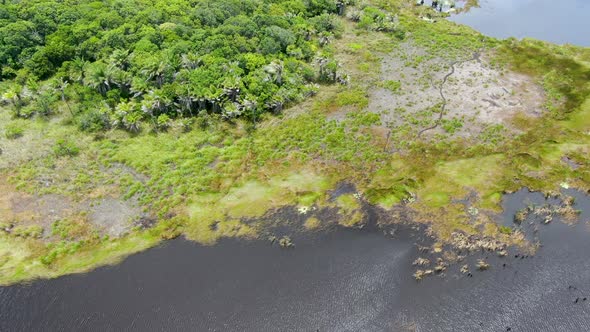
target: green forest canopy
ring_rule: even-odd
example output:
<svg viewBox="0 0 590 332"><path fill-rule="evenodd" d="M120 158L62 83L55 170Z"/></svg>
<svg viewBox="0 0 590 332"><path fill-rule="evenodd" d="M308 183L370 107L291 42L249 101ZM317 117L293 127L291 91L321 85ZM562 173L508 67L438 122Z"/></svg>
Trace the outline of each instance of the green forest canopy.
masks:
<svg viewBox="0 0 590 332"><path fill-rule="evenodd" d="M139 131L142 120L151 121L155 129L165 127L171 118L190 117L215 113L225 118L244 117L255 121L263 112L279 112L288 104L296 102L316 92L318 83L346 82L346 76L339 73L337 64L326 46L332 38L338 38L342 28L336 16L344 13L344 7L351 3L337 0L158 0L60 1L27 0L4 3L0 6L0 51L1 79L14 81L10 89L3 94L4 101L12 105L17 117L29 117L35 114L47 115L53 112L56 102L61 102L77 120L81 129L91 131L106 129L114 125L133 131ZM376 8L365 7L356 19L389 28L394 20Z"/></svg>

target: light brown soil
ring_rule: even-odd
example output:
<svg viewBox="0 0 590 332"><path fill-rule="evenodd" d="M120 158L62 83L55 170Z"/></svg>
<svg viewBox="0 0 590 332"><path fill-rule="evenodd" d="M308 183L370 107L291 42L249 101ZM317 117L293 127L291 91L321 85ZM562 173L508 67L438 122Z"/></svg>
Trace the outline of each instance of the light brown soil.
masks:
<svg viewBox="0 0 590 332"><path fill-rule="evenodd" d="M454 64L439 58L429 58L421 48L408 42L401 45L399 49L383 58L381 65L381 81L397 81L401 83L401 88L394 92L382 87L374 87L370 91L369 111L381 114L382 122L392 127L409 127L418 132L437 124L442 106L446 102L445 111L441 119L450 120L455 119L464 125L455 132L454 136L475 137L491 125L503 125L510 133L519 131L512 124L512 120L516 114L533 117L542 115L545 96L542 88L527 76L510 72L505 72L492 66L486 55L465 58ZM427 135L440 134L447 134L440 125L429 131ZM401 57L407 53L409 57Z"/></svg>
<svg viewBox="0 0 590 332"><path fill-rule="evenodd" d="M122 236L127 232L145 216L137 200L133 198L128 200L112 197L94 198L79 202L74 201L66 196L56 194L38 195L33 195L18 191L13 185L9 184L5 177L0 177L0 224L18 226L39 226L43 228L43 238L50 238L53 223L60 220L70 219L81 220L88 223L101 234L116 237Z"/></svg>
<svg viewBox="0 0 590 332"><path fill-rule="evenodd" d="M104 234L107 234L112 237L118 237L129 231L137 221L138 222L142 215L142 211L138 203L134 198L126 201L109 197L93 202L93 205L89 209L89 222L91 223Z"/></svg>

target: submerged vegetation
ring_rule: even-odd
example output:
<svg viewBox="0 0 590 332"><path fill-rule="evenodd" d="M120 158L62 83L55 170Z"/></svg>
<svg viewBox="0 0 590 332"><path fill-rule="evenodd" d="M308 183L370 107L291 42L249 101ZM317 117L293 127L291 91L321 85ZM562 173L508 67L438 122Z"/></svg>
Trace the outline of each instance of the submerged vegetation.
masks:
<svg viewBox="0 0 590 332"><path fill-rule="evenodd" d="M503 194L525 187L546 192L557 192L561 186L590 190L590 50L572 46L558 46L534 40L497 40L443 19L445 14L401 0L351 1L315 0L195 1L120 1L63 3L46 1L7 2L0 5L0 49L2 110L0 121L0 284L87 270L181 235L208 245L228 236L255 238L266 233L261 218L289 204L303 215L301 229L322 229L326 222L317 211L323 208L339 212L338 224L359 228L367 218L363 206L371 203L395 218L401 209L415 221L427 223L438 248L467 234L483 235L508 244L523 244L522 235L494 222ZM518 74L528 78L526 88L541 90L546 99L536 116L520 113L491 120L479 115L486 112L480 104L472 104L473 116L454 117L452 107L442 112L437 93L432 98L423 91L447 88L440 83L454 63L468 59L484 64L500 76ZM341 183L354 184L354 192L337 192ZM440 118L440 127L421 136L420 131L434 124ZM373 102L380 97L388 107L376 110ZM408 95L414 96L395 109L390 106ZM385 73L392 62L398 66L393 77ZM448 84L460 84L460 77L448 75ZM492 105L497 91L490 91Z"/></svg>

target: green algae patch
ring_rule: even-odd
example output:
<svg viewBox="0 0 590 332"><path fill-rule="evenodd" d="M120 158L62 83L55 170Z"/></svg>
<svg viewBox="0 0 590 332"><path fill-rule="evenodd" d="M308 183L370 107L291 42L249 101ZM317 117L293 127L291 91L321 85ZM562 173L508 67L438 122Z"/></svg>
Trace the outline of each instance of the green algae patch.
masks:
<svg viewBox="0 0 590 332"><path fill-rule="evenodd" d="M412 197L412 192L414 192L418 185L414 178L413 171L409 166L412 162L407 162L396 158L386 167L384 167L373 173L370 178L370 182L362 188L364 192L364 196L369 203L373 204L385 209L388 209L408 198Z"/></svg>
<svg viewBox="0 0 590 332"><path fill-rule="evenodd" d="M257 181L252 181L246 183L242 186L232 190L217 203L220 208L226 211L227 215L232 218L247 217L260 217L267 211L274 206L278 206L283 202L287 201L291 193L288 191L283 191L276 187L261 183Z"/></svg>
<svg viewBox="0 0 590 332"><path fill-rule="evenodd" d="M33 250L26 241L19 240L5 235L0 235L0 284L4 284L10 281L10 274L14 274L14 271L19 269L19 265L24 261L33 255ZM28 242L32 244L32 241Z"/></svg>
<svg viewBox="0 0 590 332"><path fill-rule="evenodd" d="M586 49L580 47L560 46L537 40L527 39L520 41L511 38L504 41L497 50L498 61L508 64L514 70L536 77L543 82L544 88L548 95L548 107L553 117L557 119L563 119L568 115L578 110L585 101L590 93L590 67L576 60L577 56L584 53Z"/></svg>
<svg viewBox="0 0 590 332"><path fill-rule="evenodd" d="M500 188L498 188L498 180L506 175L503 155L498 154L482 157L478 157L445 162L440 162L434 169L435 174L424 182L424 184L418 191L418 195L429 207L440 207L449 204L452 199L461 199L467 195L472 191L482 194L497 192Z"/></svg>
<svg viewBox="0 0 590 332"><path fill-rule="evenodd" d="M5 236L0 236L0 284L7 285L24 280L29 280L39 278L52 278L68 274L86 272L100 265L111 265L116 264L129 255L145 250L158 244L161 240L159 236L154 236L148 233L141 233L114 240L105 240L90 246L73 246L65 243L52 246L54 248L64 248L63 256L53 261L44 259L56 251L46 249L42 243L30 241L28 242L18 241ZM46 255L39 256L40 252Z"/></svg>
<svg viewBox="0 0 590 332"><path fill-rule="evenodd" d="M500 192L494 192L492 193L484 196L482 202L479 204L482 208L490 210L496 212L500 212L502 211L501 204L503 196L504 195Z"/></svg>
<svg viewBox="0 0 590 332"><path fill-rule="evenodd" d="M470 222L470 218L463 204L454 203L450 203L440 207L433 207L421 202L417 202L411 206L419 212L418 221L430 224L436 235L437 240L441 243L447 242L451 239L452 233L458 231L467 234L478 234L479 232L478 228L474 224Z"/></svg>
<svg viewBox="0 0 590 332"><path fill-rule="evenodd" d="M590 97L580 106L580 111L573 114L567 120L560 122L564 127L569 129L574 130L586 135L590 135Z"/></svg>
<svg viewBox="0 0 590 332"><path fill-rule="evenodd" d="M372 203L384 209L388 209L398 204L402 201L402 198L400 198L400 195L394 192L382 192L378 193L376 192L372 192L377 196L372 199Z"/></svg>
<svg viewBox="0 0 590 332"><path fill-rule="evenodd" d="M312 217L314 216L307 218L304 223L304 227L308 230L315 230L321 227L321 221L316 217Z"/></svg>
<svg viewBox="0 0 590 332"><path fill-rule="evenodd" d="M361 208L360 203L358 199L356 198L354 194L346 194L339 196L336 200L336 205L345 213L350 213Z"/></svg>
<svg viewBox="0 0 590 332"><path fill-rule="evenodd" d="M335 200L335 204L339 209L341 216L339 223L344 226L348 227L352 227L357 226L363 221L364 216L361 210L361 204L358 195L354 194L342 194Z"/></svg>
<svg viewBox="0 0 590 332"><path fill-rule="evenodd" d="M448 205L451 201L451 198L449 194L445 192L430 192L432 193L427 193L423 196L422 200L429 206L434 207L440 207Z"/></svg>
<svg viewBox="0 0 590 332"><path fill-rule="evenodd" d="M253 219L261 217L271 210L288 205L297 204L305 206L310 206L323 196L328 189L334 184L326 178L308 170L301 170L301 172L291 173L284 176L278 176L271 178L267 181L254 180L248 181L240 186L230 189L227 194L212 194L196 196L187 208L189 216L186 226L186 233L189 238L204 244L212 244L222 237L256 237L255 227L240 221L244 219Z"/></svg>

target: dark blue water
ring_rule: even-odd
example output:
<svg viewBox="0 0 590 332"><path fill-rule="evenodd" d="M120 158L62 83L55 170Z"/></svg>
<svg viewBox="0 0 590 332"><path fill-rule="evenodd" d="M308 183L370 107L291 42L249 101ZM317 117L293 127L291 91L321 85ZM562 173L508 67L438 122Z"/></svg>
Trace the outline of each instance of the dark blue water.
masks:
<svg viewBox="0 0 590 332"><path fill-rule="evenodd" d="M295 236L296 249L281 249L266 242L222 241L218 246L204 247L182 240L171 241L157 248L132 256L118 266L101 268L91 273L35 282L31 284L0 288L0 331L319 331L507 331L590 331L590 239L589 226L585 221L570 227L557 220L548 225L541 225L538 235L543 244L535 256L524 259L514 257L514 251L506 258L498 258L492 253L478 253L472 259L487 256L492 264L490 271L477 272L470 278L460 273L457 266L450 267L444 278L434 277L417 282L413 279L411 263L419 254L416 244L423 239L404 228L393 237L374 230L348 230L336 228L326 232ZM506 197L504 223L512 226L512 214L529 203L542 204L546 202L542 195L524 190ZM575 207L584 210L580 220L590 220L590 197L571 191L578 198ZM523 230L529 233L535 223L524 222Z"/></svg>
<svg viewBox="0 0 590 332"><path fill-rule="evenodd" d="M453 21L470 26L486 35L501 38L515 37L517 38L530 37L560 44L567 43L583 46L590 47L590 1L584 0L480 0L481 8L473 8L470 12L450 17Z"/></svg>

